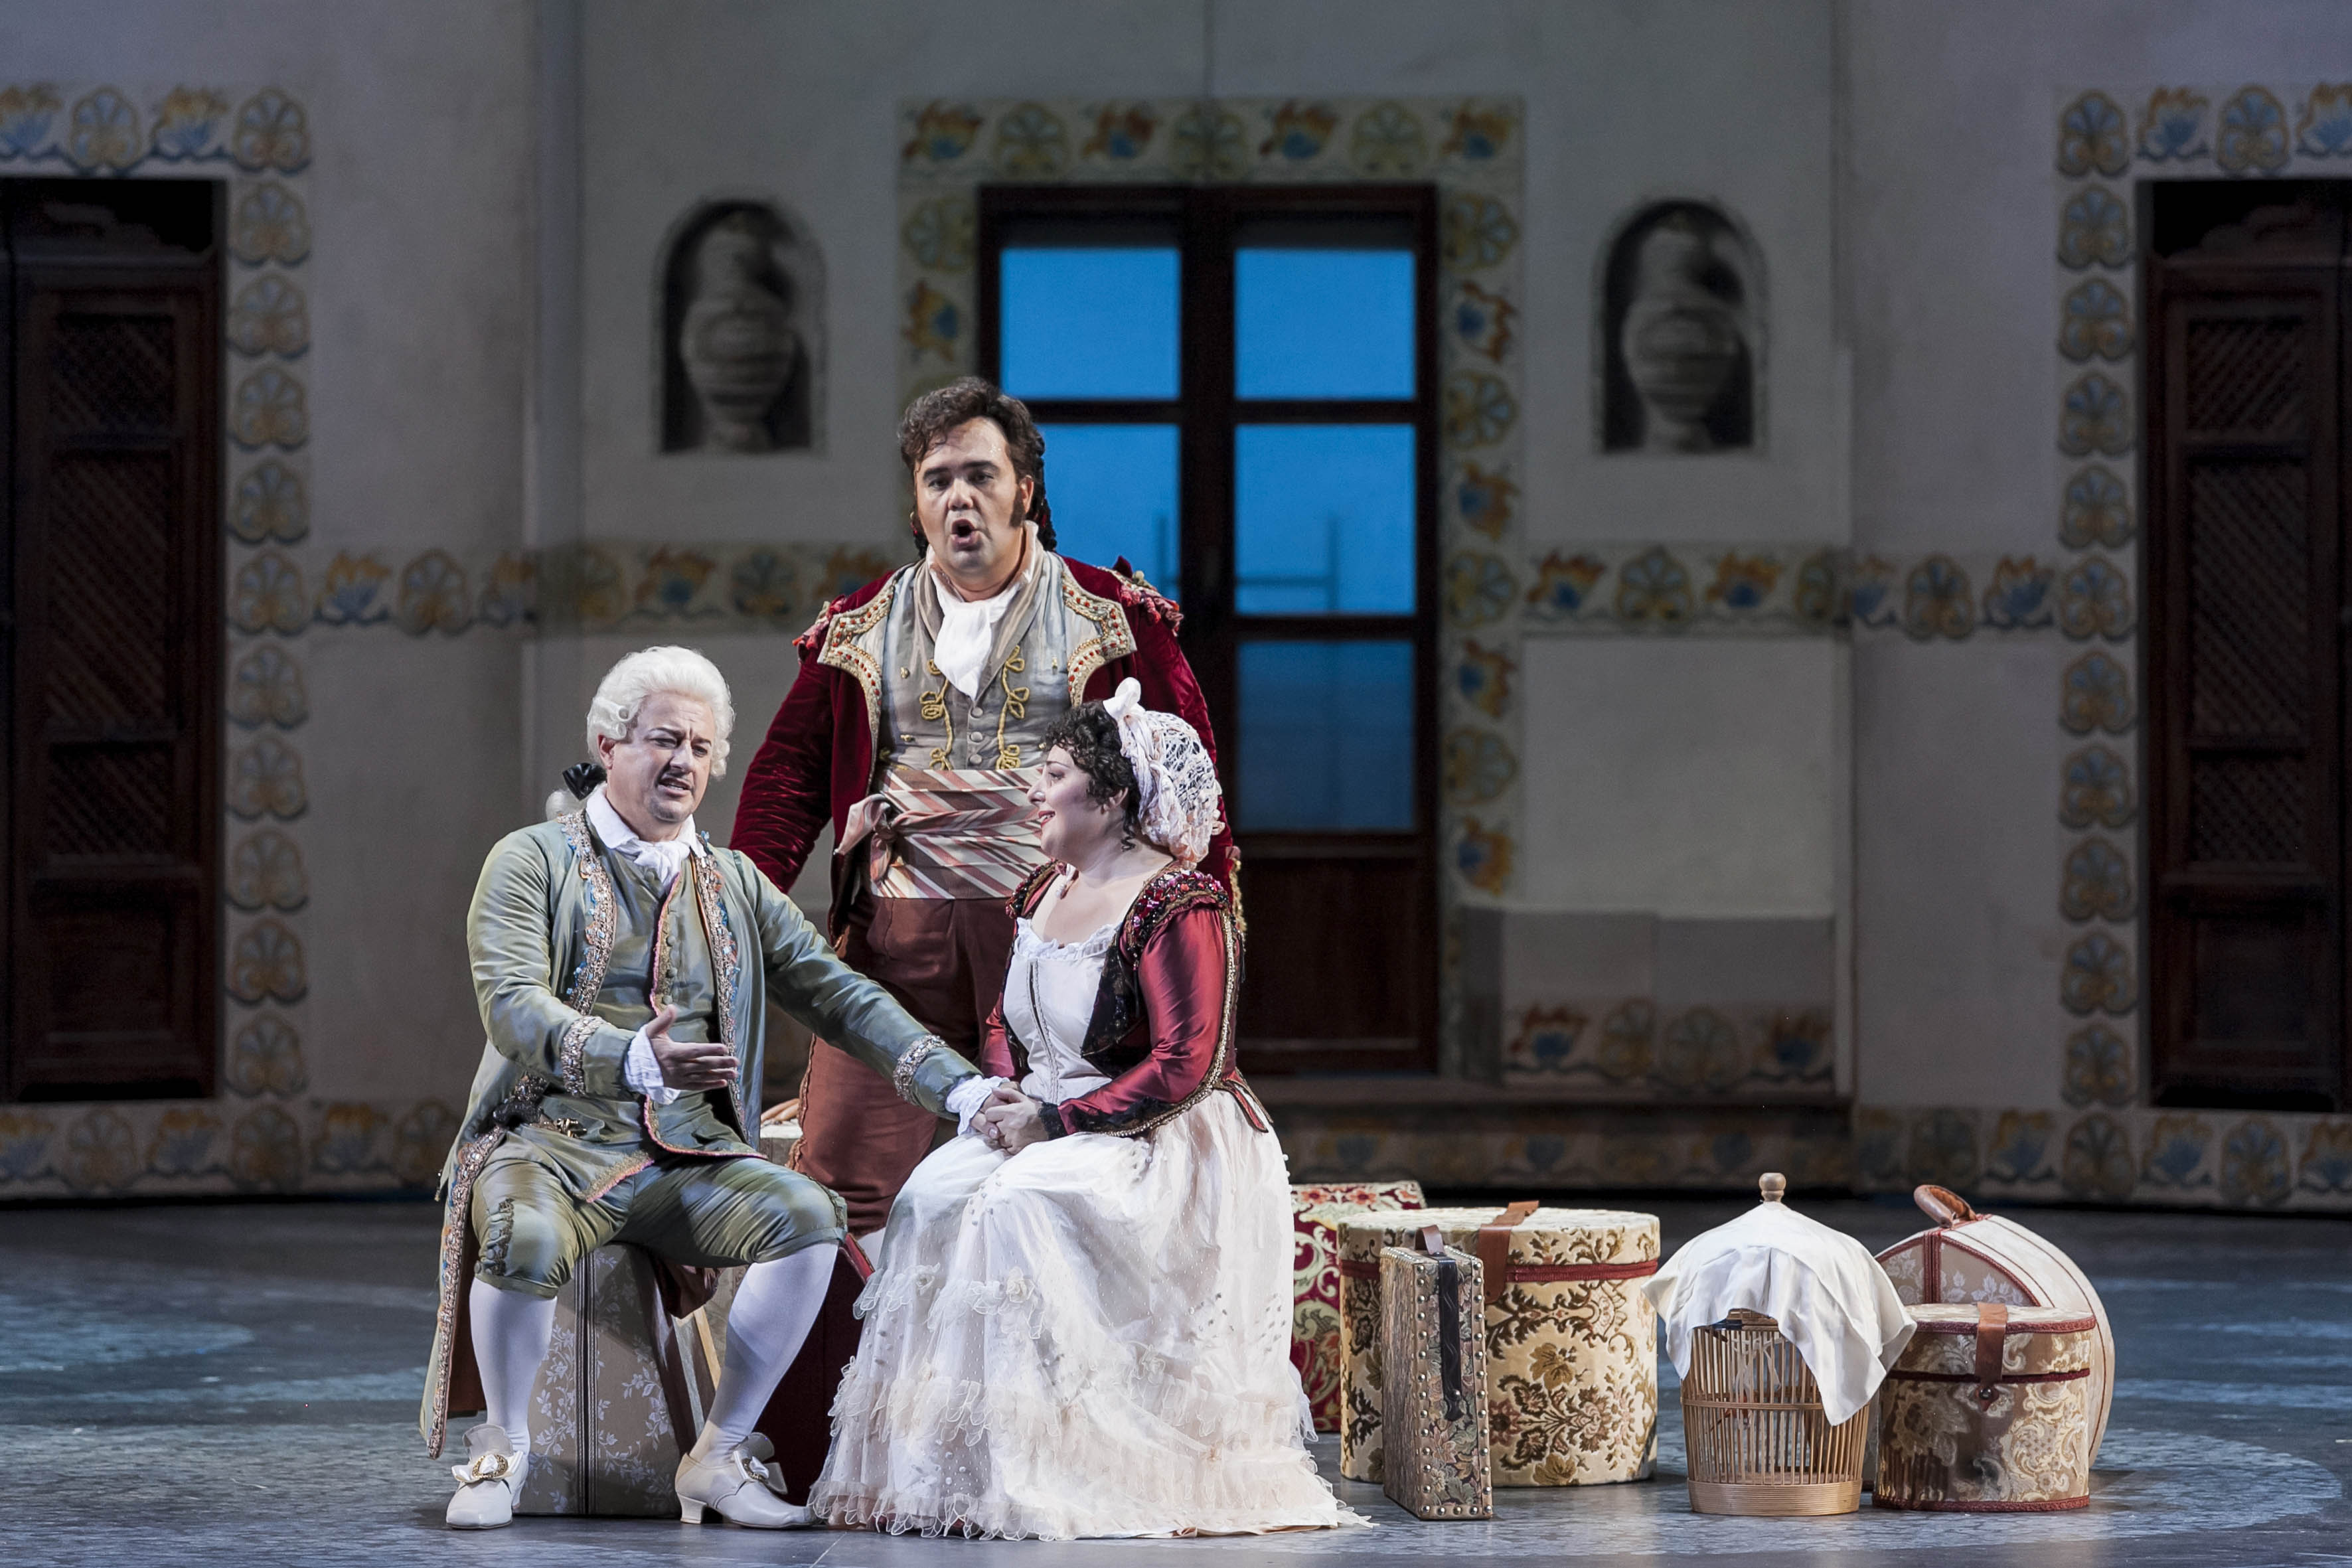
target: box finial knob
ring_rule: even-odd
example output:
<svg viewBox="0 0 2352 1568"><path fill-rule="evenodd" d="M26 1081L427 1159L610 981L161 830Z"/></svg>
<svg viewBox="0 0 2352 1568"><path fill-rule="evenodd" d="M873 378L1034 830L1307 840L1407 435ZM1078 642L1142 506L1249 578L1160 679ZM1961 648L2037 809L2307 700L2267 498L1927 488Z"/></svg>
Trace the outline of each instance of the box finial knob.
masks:
<svg viewBox="0 0 2352 1568"><path fill-rule="evenodd" d="M1759 1191L1762 1201L1769 1203L1779 1203L1782 1201L1787 1188L1786 1175L1777 1172L1767 1172L1759 1177Z"/></svg>

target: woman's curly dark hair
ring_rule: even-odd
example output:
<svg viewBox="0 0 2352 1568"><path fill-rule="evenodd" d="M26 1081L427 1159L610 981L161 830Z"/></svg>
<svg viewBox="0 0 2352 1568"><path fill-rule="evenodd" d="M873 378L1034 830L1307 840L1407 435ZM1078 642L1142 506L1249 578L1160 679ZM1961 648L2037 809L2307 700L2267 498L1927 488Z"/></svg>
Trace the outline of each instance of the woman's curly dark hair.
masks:
<svg viewBox="0 0 2352 1568"><path fill-rule="evenodd" d="M1121 749L1119 726L1098 701L1089 701L1073 709L1050 727L1044 739L1041 755L1059 747L1069 752L1073 764L1087 776L1087 798L1096 805L1108 805L1115 795L1124 790L1122 840L1130 846L1139 835L1140 792L1136 775Z"/></svg>
<svg viewBox="0 0 2352 1568"><path fill-rule="evenodd" d="M918 469L924 457L951 431L971 420L984 418L995 424L1003 434L1016 476L1034 481L1033 494L1025 516L1037 526L1039 543L1048 552L1057 547L1044 476L1045 440L1026 405L981 377L966 375L916 398L904 412L897 433L903 460L911 477Z"/></svg>

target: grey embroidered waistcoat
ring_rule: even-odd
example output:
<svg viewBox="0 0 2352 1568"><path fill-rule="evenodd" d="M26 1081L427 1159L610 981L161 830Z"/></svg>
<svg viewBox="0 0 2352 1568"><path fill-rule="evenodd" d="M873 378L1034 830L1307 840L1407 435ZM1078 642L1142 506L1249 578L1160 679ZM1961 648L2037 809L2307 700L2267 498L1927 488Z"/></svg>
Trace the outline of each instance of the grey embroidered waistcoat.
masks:
<svg viewBox="0 0 2352 1568"><path fill-rule="evenodd" d="M887 616L880 649L884 731L877 738L876 781L889 768L1018 770L1040 765L1045 733L1070 709L1072 656L1100 633L1097 621L1073 605L1072 583L1058 555L1041 551L1035 567L998 626L984 681L971 698L940 675L931 658L932 637L921 611L921 563L902 570ZM1076 595L1090 607L1100 603L1081 591Z"/></svg>

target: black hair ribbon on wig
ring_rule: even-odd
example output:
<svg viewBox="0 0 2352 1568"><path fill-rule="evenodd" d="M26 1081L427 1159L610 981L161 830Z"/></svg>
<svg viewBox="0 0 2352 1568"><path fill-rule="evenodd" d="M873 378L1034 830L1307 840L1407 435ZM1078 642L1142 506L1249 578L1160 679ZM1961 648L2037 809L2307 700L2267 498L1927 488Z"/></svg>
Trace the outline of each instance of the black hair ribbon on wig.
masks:
<svg viewBox="0 0 2352 1568"><path fill-rule="evenodd" d="M569 792L577 799L585 800L606 777L606 770L601 765L593 762L582 762L567 767L562 773L562 782Z"/></svg>

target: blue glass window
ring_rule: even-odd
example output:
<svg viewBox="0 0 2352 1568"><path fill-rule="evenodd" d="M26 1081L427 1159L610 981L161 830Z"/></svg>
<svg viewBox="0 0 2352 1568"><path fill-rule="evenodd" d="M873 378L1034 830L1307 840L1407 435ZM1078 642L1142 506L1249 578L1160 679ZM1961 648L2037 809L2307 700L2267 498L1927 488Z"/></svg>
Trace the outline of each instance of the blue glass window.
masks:
<svg viewBox="0 0 2352 1568"><path fill-rule="evenodd" d="M1106 568L1123 554L1170 598L1177 597L1178 431L1175 426L1041 425L1045 442L1047 489L1059 553Z"/></svg>
<svg viewBox="0 0 2352 1568"><path fill-rule="evenodd" d="M1239 770L1236 826L1254 831L1410 829L1413 825L1413 647L1408 640L1329 642L1247 641L1239 648Z"/></svg>
<svg viewBox="0 0 2352 1568"><path fill-rule="evenodd" d="M1241 614L1411 614L1415 608L1415 455L1412 426L1244 426L1236 432L1235 521L1235 609Z"/></svg>
<svg viewBox="0 0 2352 1568"><path fill-rule="evenodd" d="M1179 257L1174 247L1007 247L1000 253L1001 385L1024 398L1173 398L1179 390Z"/></svg>
<svg viewBox="0 0 2352 1568"><path fill-rule="evenodd" d="M1403 398L1414 396L1414 257L1411 251L1271 247L1238 249L1235 265L1236 395L1246 398Z"/></svg>

